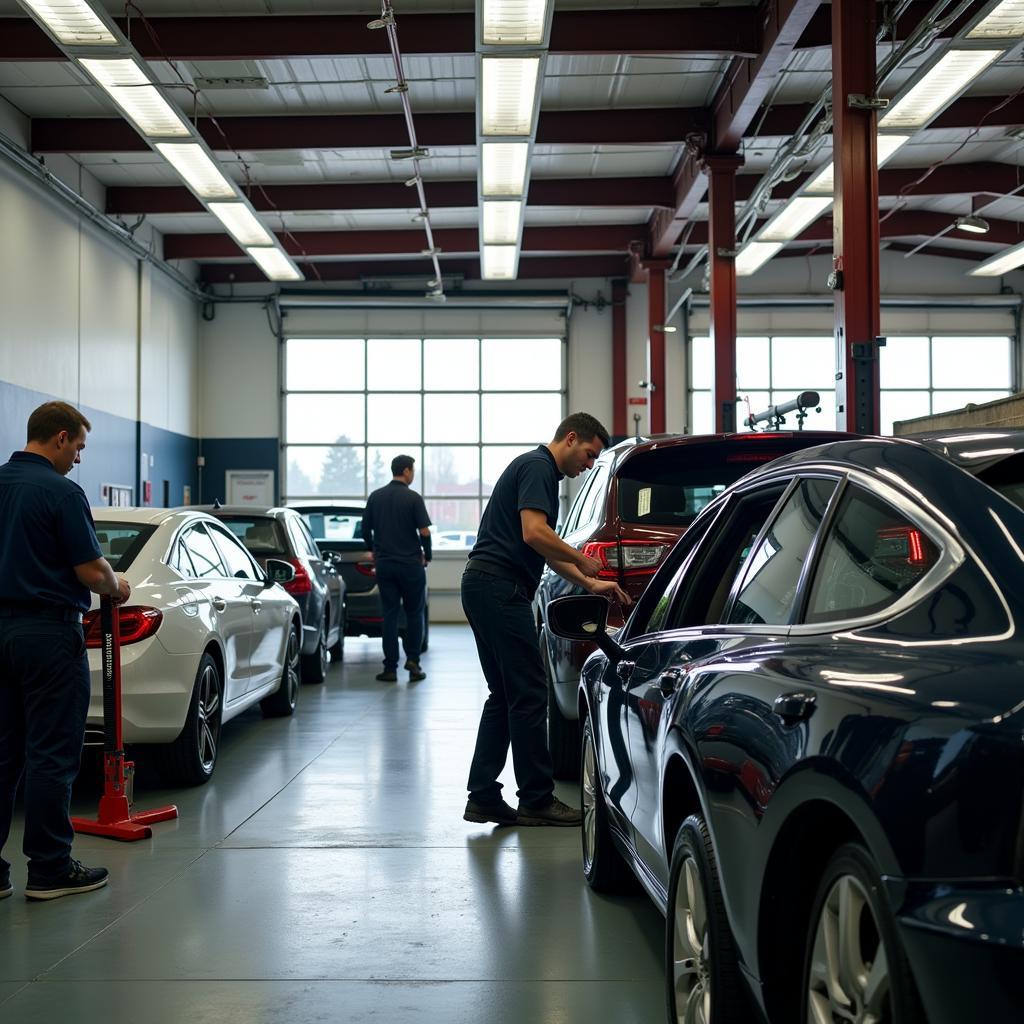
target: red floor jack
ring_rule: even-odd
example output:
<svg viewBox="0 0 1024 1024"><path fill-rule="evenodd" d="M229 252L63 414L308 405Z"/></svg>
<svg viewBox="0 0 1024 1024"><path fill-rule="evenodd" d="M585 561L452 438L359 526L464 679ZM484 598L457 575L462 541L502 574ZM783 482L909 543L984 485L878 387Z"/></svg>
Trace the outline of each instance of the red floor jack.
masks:
<svg viewBox="0 0 1024 1024"><path fill-rule="evenodd" d="M100 836L128 842L152 837L150 824L177 818L177 807L172 805L148 811L132 813L134 762L125 761L122 738L122 719L120 645L120 615L115 613L112 599L104 596L101 600L100 619L102 640L101 653L103 681L104 738L104 788L96 820L77 817L71 819L75 832Z"/></svg>

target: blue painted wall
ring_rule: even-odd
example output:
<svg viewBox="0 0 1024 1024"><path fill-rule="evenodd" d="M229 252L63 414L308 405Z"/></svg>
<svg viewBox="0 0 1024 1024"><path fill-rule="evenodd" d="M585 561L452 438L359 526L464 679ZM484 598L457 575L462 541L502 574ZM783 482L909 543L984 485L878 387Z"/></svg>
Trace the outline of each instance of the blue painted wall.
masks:
<svg viewBox="0 0 1024 1024"><path fill-rule="evenodd" d="M200 452L206 461L202 473L202 503L211 503L216 499L226 501L226 471L231 470L272 470L275 475L275 501L280 501L281 483L279 476L279 443L276 437L264 438L205 438L201 440Z"/></svg>

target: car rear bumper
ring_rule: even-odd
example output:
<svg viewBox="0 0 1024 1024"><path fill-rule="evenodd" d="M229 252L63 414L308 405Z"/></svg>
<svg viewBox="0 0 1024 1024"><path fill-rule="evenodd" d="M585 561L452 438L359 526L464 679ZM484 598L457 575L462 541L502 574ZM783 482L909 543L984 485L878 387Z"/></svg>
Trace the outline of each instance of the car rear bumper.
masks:
<svg viewBox="0 0 1024 1024"><path fill-rule="evenodd" d="M1024 1000L1024 891L1014 883L970 886L929 883L912 886L897 919L902 942L906 950L930 1024L962 1024L966 1020L1003 1021L1019 1020Z"/></svg>
<svg viewBox="0 0 1024 1024"><path fill-rule="evenodd" d="M382 608L378 586L374 585L370 590L357 592L348 591L346 601L346 635L360 635L379 636L381 632L382 618Z"/></svg>

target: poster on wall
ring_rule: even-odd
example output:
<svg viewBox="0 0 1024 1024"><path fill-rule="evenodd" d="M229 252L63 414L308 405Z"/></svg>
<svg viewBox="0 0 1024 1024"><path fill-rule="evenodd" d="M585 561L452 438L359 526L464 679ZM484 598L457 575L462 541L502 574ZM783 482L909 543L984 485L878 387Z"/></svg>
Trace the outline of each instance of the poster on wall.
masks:
<svg viewBox="0 0 1024 1024"><path fill-rule="evenodd" d="M275 474L272 470L252 471L243 471L227 470L226 475L226 487L227 505L256 506L268 507L274 505Z"/></svg>

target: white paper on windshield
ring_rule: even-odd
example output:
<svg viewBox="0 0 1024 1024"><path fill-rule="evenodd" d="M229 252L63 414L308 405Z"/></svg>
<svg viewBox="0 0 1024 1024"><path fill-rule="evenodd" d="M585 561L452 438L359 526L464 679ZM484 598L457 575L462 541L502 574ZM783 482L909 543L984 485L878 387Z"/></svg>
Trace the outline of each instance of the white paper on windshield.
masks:
<svg viewBox="0 0 1024 1024"><path fill-rule="evenodd" d="M638 517L642 517L647 516L650 512L652 487L639 488L638 497Z"/></svg>

